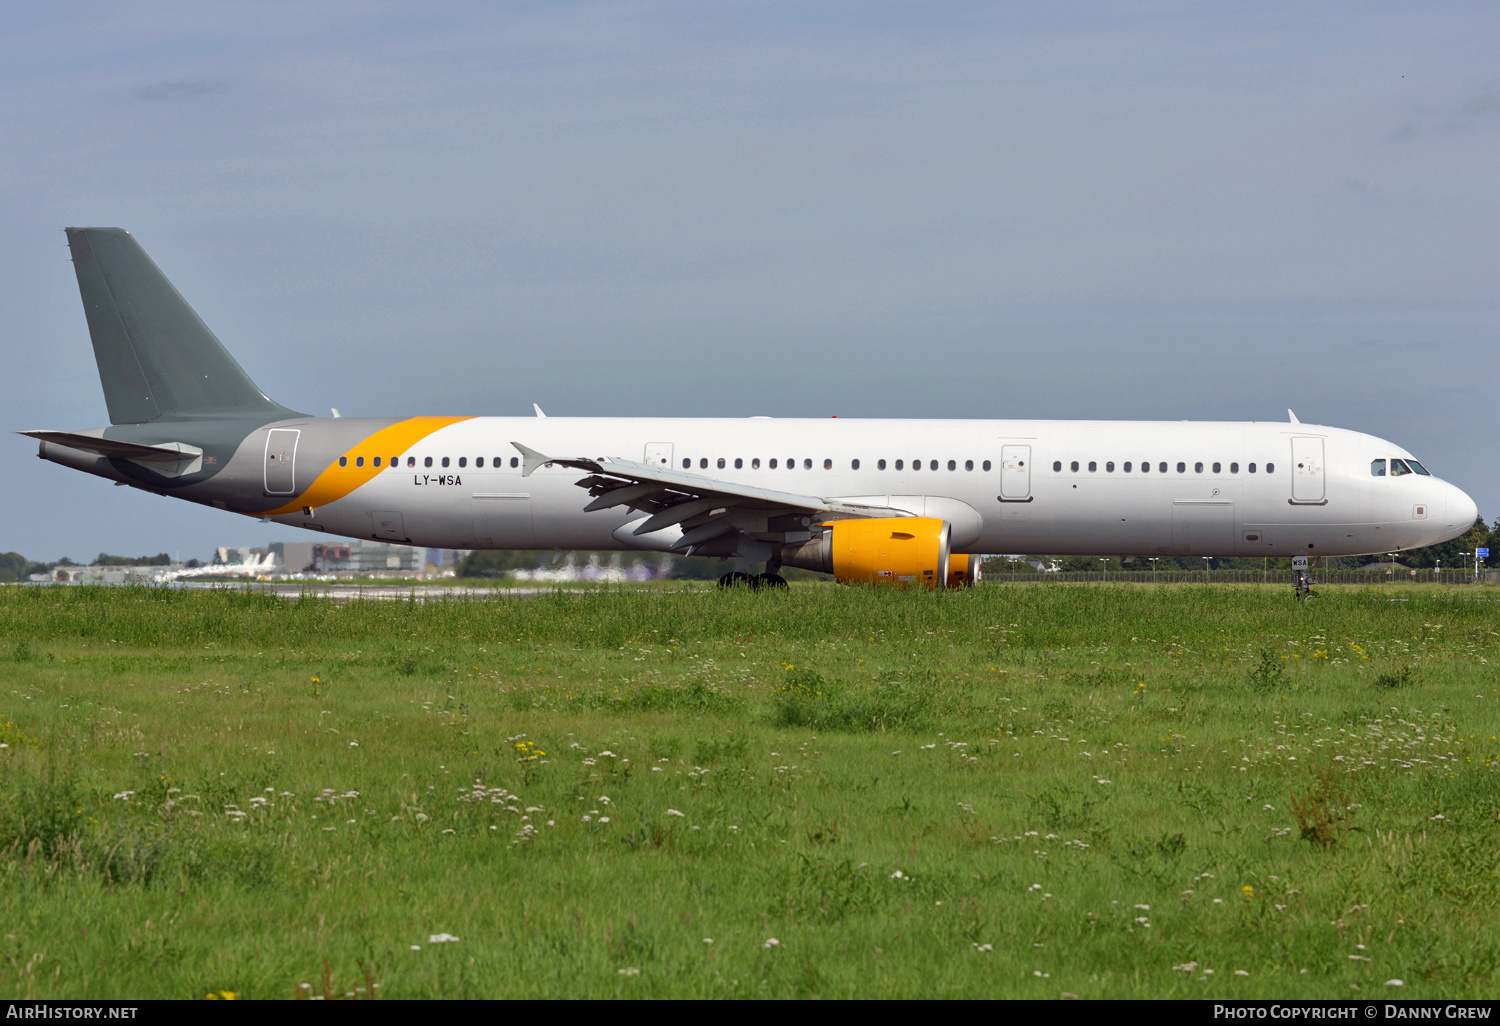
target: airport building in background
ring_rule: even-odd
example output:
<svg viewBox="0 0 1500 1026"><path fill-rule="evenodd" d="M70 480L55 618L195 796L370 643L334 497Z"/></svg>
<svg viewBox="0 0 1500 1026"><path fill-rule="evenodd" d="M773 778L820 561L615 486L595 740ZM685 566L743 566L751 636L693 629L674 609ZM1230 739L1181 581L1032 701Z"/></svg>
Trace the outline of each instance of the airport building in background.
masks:
<svg viewBox="0 0 1500 1026"><path fill-rule="evenodd" d="M196 562L146 566L58 566L48 572L30 575L31 583L91 584L163 583L205 578L230 578L389 577L452 577L465 552L390 544L367 539L330 542L277 542L262 546L218 546L210 563L200 565Z"/></svg>

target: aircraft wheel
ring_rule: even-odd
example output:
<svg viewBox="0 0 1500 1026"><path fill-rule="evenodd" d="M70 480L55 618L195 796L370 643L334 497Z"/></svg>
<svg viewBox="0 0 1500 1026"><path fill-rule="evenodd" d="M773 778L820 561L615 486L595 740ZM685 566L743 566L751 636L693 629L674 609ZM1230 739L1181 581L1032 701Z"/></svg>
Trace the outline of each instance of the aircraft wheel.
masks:
<svg viewBox="0 0 1500 1026"><path fill-rule="evenodd" d="M786 580L778 574L761 574L756 579L756 587L785 590L789 587Z"/></svg>
<svg viewBox="0 0 1500 1026"><path fill-rule="evenodd" d="M759 587L759 580L756 575L738 571L734 571L721 576L718 583L720 588L746 587L752 589Z"/></svg>

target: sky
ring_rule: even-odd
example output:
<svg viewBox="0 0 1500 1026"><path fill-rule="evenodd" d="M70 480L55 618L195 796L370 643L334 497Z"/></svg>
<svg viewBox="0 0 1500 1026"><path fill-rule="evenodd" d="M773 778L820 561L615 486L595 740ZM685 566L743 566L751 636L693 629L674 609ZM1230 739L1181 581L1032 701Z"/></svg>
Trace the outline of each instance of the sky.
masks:
<svg viewBox="0 0 1500 1026"><path fill-rule="evenodd" d="M124 3L9 5L0 16L0 336L8 428L82 429L108 423L62 228L79 224L128 228L260 386L279 403L310 413L530 415L661 415L1285 420L1341 426L1395 440L1499 517L1500 219L1500 8L1492 4L964 3ZM36 443L13 434L0 445L0 548L47 560L164 551L205 560L216 546L305 539L305 533L157 497L35 461Z"/></svg>

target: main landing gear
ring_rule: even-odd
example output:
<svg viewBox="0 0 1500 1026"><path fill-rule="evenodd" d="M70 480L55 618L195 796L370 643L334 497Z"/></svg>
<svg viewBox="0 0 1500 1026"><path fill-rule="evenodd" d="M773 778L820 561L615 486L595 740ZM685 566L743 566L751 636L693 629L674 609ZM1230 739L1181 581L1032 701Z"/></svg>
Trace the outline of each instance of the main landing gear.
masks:
<svg viewBox="0 0 1500 1026"><path fill-rule="evenodd" d="M720 588L746 587L753 590L766 589L788 589L788 582L778 574L773 573L753 574L745 572L733 571L720 577L718 583Z"/></svg>
<svg viewBox="0 0 1500 1026"><path fill-rule="evenodd" d="M752 590L767 589L787 590L789 584L778 572L781 566L780 560L767 560L765 573L755 574L738 570L723 575L718 582L720 588L746 587Z"/></svg>

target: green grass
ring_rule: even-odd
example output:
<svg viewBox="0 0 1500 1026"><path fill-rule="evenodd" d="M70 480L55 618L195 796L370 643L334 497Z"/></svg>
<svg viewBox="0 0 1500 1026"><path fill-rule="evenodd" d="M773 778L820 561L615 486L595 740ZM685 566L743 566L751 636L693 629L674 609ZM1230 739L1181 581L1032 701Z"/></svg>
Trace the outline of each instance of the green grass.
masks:
<svg viewBox="0 0 1500 1026"><path fill-rule="evenodd" d="M283 600L250 591L0 588L0 998L245 996L743 996L1301 997L1494 995L1500 963L1500 655L1496 595L1486 588L1336 588L1300 605L1283 588L1018 584L939 594L810 587L783 594L648 589L431 602Z"/></svg>

